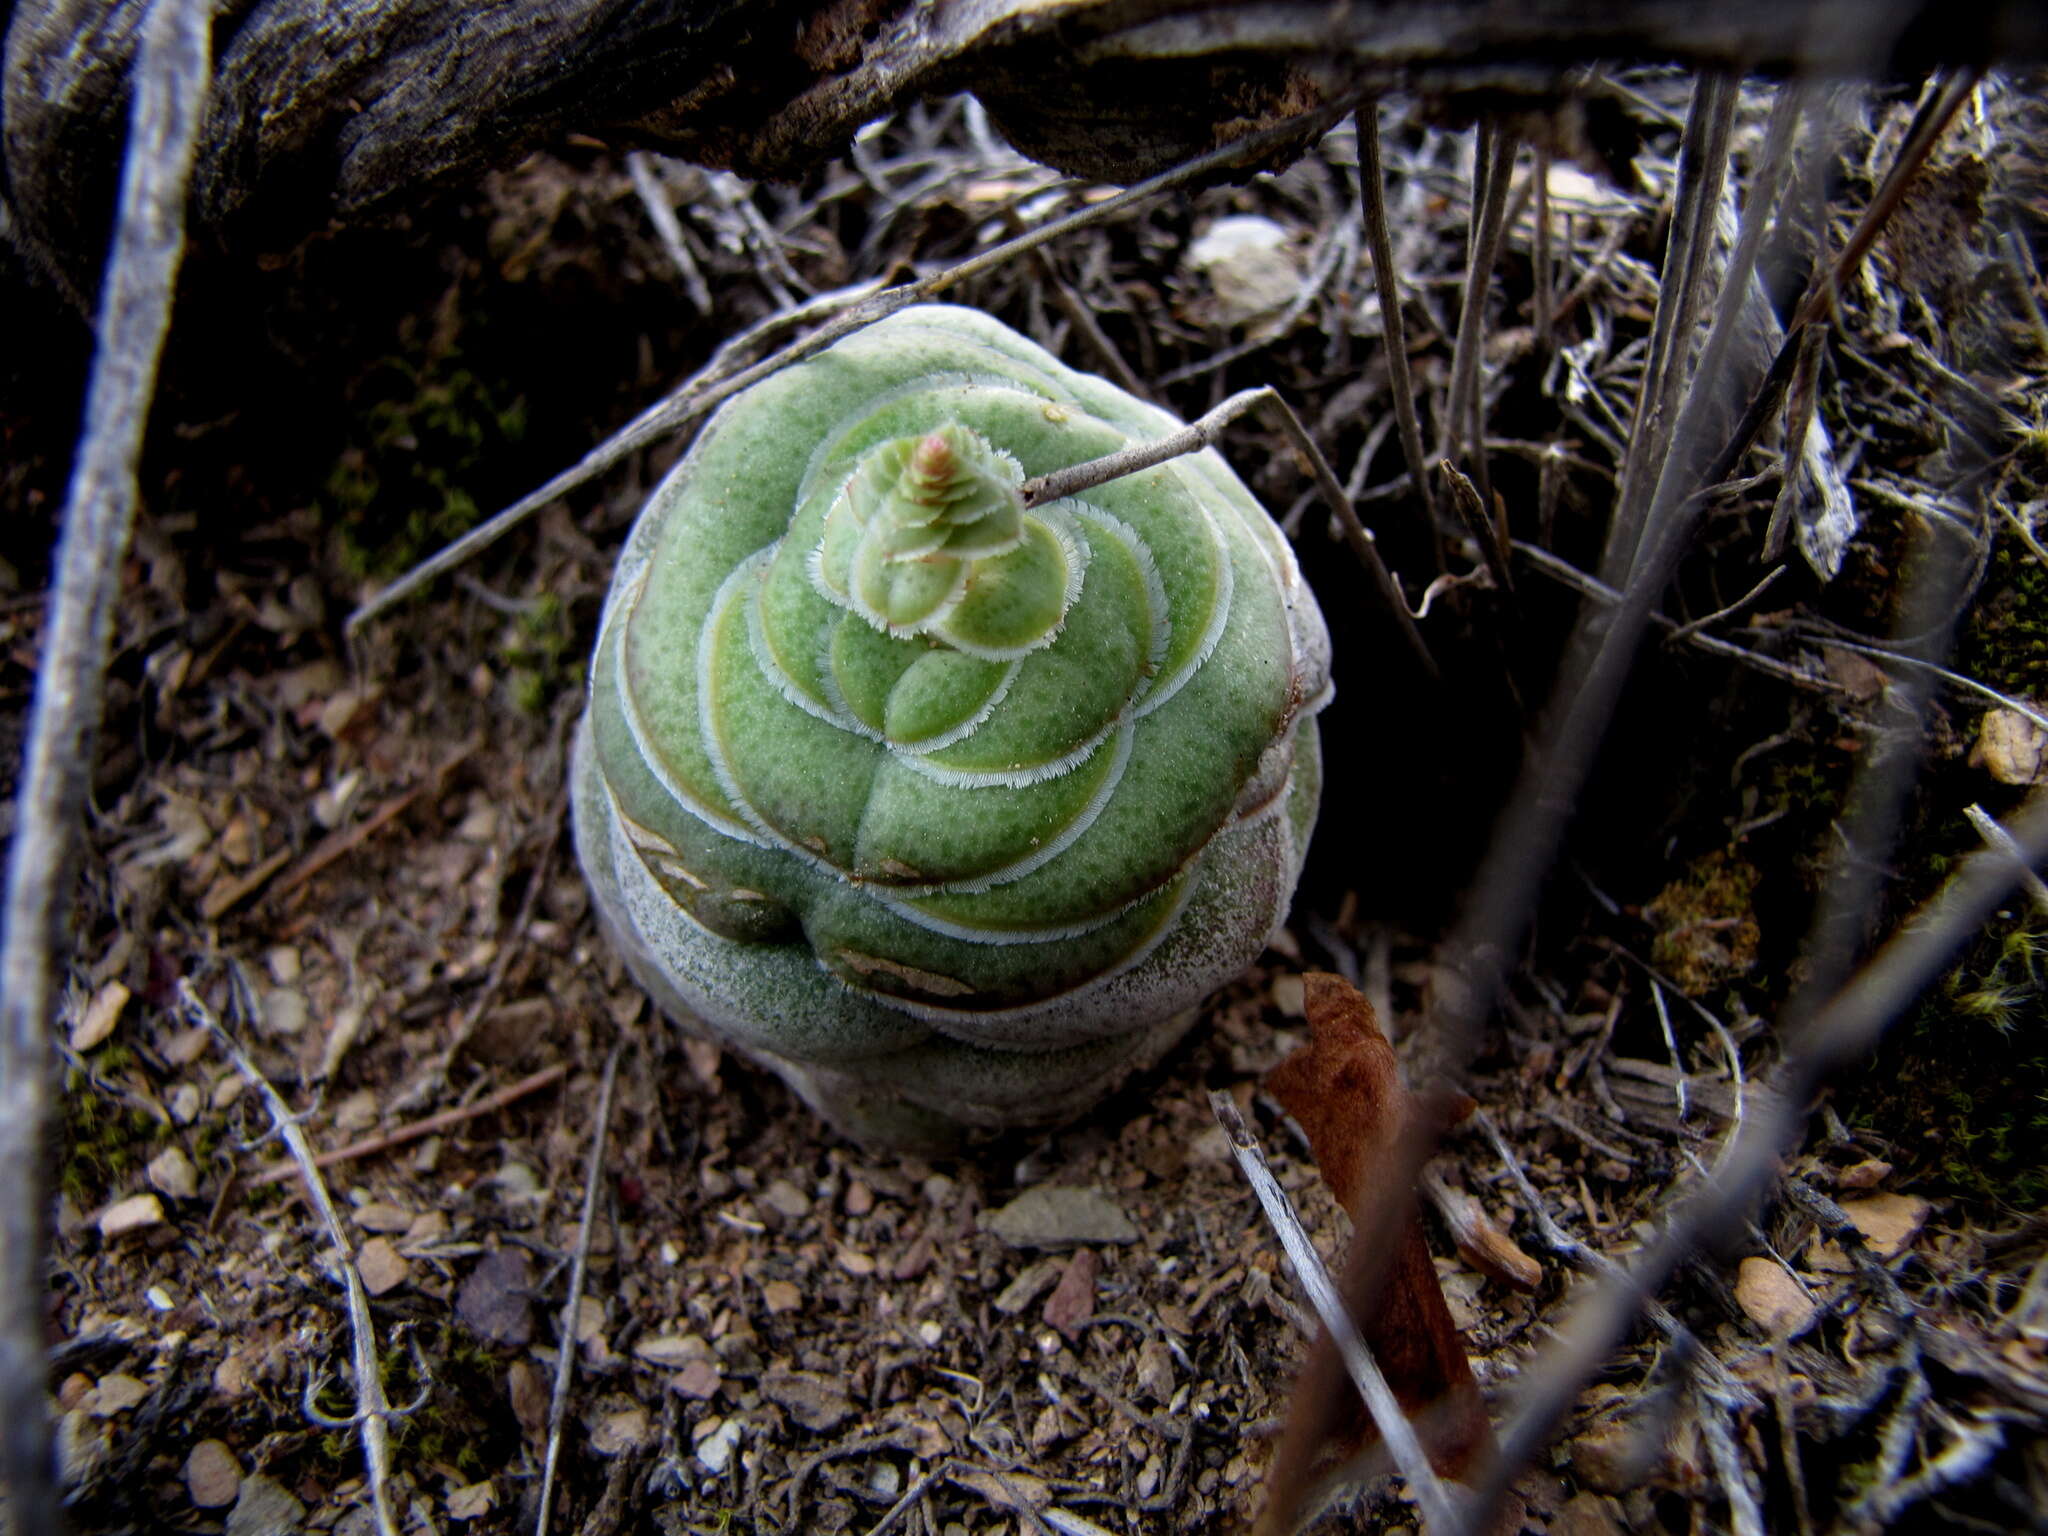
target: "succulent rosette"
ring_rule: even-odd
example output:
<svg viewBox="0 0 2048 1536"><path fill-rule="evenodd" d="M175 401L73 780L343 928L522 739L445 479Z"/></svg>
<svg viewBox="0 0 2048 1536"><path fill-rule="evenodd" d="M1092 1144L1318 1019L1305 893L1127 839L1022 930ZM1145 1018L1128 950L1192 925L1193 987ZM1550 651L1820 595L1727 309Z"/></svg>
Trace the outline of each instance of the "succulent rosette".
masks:
<svg viewBox="0 0 2048 1536"><path fill-rule="evenodd" d="M1287 910L1314 815L1320 779L1313 714L1329 695L1327 633L1279 531L1216 453L1188 456L1028 509L1023 481L1172 431L1179 423L975 311L933 305L904 311L735 397L652 496L627 545L607 603L575 765L576 842L608 930L657 1002L774 1067L825 1117L867 1141L943 1146L971 1128L1050 1123L1077 1113L1176 1039L1202 997L1250 963Z"/></svg>

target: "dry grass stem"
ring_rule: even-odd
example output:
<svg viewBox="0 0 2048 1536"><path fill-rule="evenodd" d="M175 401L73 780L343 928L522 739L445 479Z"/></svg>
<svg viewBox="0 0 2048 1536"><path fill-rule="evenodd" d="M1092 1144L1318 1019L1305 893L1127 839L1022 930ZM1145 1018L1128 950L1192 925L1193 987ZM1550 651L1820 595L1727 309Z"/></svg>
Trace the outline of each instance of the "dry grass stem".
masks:
<svg viewBox="0 0 2048 1536"><path fill-rule="evenodd" d="M557 1344L557 1359L547 1421L547 1439L535 1527L536 1536L547 1536L579 1340L579 1319L593 1231L595 1227L618 1064L624 1045L615 1043L607 1055L594 1114L591 1149L571 1267L568 1292L562 1313Z"/></svg>
<svg viewBox="0 0 2048 1536"><path fill-rule="evenodd" d="M399 1528L393 1513L389 1489L391 1471L389 1421L414 1409L394 1409L385 1396L375 1328L361 1276L352 1258L349 1240L300 1121L273 1085L186 980L179 981L180 1005L190 1021L205 1028L245 1082L261 1096L275 1131L291 1155L306 1194L332 1247L331 1261L344 1293L350 1328L350 1378L356 1409L348 1420L324 1420L332 1427L353 1427L362 1437L366 1477L374 1516L381 1536L397 1536ZM310 1378L305 1396L307 1412L313 1414L318 1378Z"/></svg>
<svg viewBox="0 0 2048 1536"><path fill-rule="evenodd" d="M52 1020L57 956L74 881L102 707L109 643L138 494L136 474L184 247L186 190L210 81L210 11L195 0L161 0L142 20L113 243L102 286L84 423L69 484L7 857L3 936L0 943L0 1327L0 1459L16 1536L39 1536L58 1529L42 1313L45 1279Z"/></svg>
<svg viewBox="0 0 2048 1536"><path fill-rule="evenodd" d="M568 1075L570 1064L558 1062L528 1075L469 1104L432 1114L408 1125L314 1155L314 1167L327 1168L379 1154L441 1132L506 1107L551 1086ZM249 1187L260 1187L292 1179L298 1170L294 1163L263 1170L248 1181Z"/></svg>

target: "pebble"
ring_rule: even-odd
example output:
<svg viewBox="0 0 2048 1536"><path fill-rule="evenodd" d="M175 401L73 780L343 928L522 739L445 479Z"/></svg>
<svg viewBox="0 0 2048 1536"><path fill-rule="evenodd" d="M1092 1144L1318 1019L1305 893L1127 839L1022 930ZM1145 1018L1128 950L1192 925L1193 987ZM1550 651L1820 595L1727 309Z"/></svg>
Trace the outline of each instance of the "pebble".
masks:
<svg viewBox="0 0 2048 1536"><path fill-rule="evenodd" d="M650 1442L652 1435L651 1419L647 1409L637 1404L602 1416L593 1427L589 1443L592 1450L600 1456L615 1457L638 1450Z"/></svg>
<svg viewBox="0 0 2048 1536"><path fill-rule="evenodd" d="M195 1506L205 1509L224 1508L236 1502L242 1486L242 1471L237 1460L223 1441L210 1438L195 1445L188 1455L183 1472L189 1498Z"/></svg>
<svg viewBox="0 0 2048 1536"><path fill-rule="evenodd" d="M995 1298L993 1305L998 1312L1008 1316L1017 1315L1033 1304L1057 1282L1063 1266L1059 1260L1049 1258L1037 1261L1018 1273Z"/></svg>
<svg viewBox="0 0 2048 1536"><path fill-rule="evenodd" d="M92 1417L103 1419L113 1417L143 1402L149 1396L149 1389L142 1381L132 1375L116 1372L103 1376L81 1404Z"/></svg>
<svg viewBox="0 0 2048 1536"><path fill-rule="evenodd" d="M723 1473L739 1443L743 1427L738 1419L710 1420L711 1426L697 1442L694 1454L699 1463L715 1475Z"/></svg>
<svg viewBox="0 0 2048 1536"><path fill-rule="evenodd" d="M296 1536L305 1514L304 1504L280 1484L266 1475L259 1473L244 1478L237 1498L225 1524L225 1536Z"/></svg>
<svg viewBox="0 0 2048 1536"><path fill-rule="evenodd" d="M644 1336L634 1344L632 1352L636 1358L658 1368L676 1370L707 1358L709 1350L704 1340L696 1334Z"/></svg>
<svg viewBox="0 0 2048 1536"><path fill-rule="evenodd" d="M1793 1275L1773 1258L1758 1255L1745 1258L1740 1264L1734 1298L1753 1322L1772 1336L1790 1338L1804 1331L1813 1322L1818 1307Z"/></svg>
<svg viewBox="0 0 2048 1536"><path fill-rule="evenodd" d="M167 1107L174 1121L181 1125L190 1125L196 1121L204 1102L199 1090L194 1084L180 1083L173 1088L167 1099Z"/></svg>
<svg viewBox="0 0 2048 1536"><path fill-rule="evenodd" d="M153 1187L163 1195L175 1199L192 1199L198 1194L197 1171L185 1151L175 1146L170 1146L160 1153L147 1164L146 1176Z"/></svg>
<svg viewBox="0 0 2048 1536"><path fill-rule="evenodd" d="M129 988L119 980L111 980L104 984L94 995L70 1031L69 1042L71 1049L77 1052L89 1051L104 1043L114 1032L122 1012L131 995Z"/></svg>
<svg viewBox="0 0 2048 1536"><path fill-rule="evenodd" d="M305 994L292 987L274 987L263 994L262 1017L265 1028L271 1033L292 1038L303 1032L310 1018L310 1006Z"/></svg>
<svg viewBox="0 0 2048 1536"><path fill-rule="evenodd" d="M810 1198L788 1181L779 1178L770 1182L760 1193L760 1200L789 1221L799 1221L810 1213L812 1203Z"/></svg>
<svg viewBox="0 0 2048 1536"><path fill-rule="evenodd" d="M142 1193L116 1202L101 1213L97 1224L103 1239L111 1241L124 1235L162 1224L165 1218L161 1201L155 1193Z"/></svg>
<svg viewBox="0 0 2048 1536"><path fill-rule="evenodd" d="M1161 1339L1151 1339L1139 1348L1136 1363L1136 1386L1138 1392L1163 1405L1171 1400L1175 1383L1175 1374L1171 1350Z"/></svg>
<svg viewBox="0 0 2048 1536"><path fill-rule="evenodd" d="M1023 1191L1006 1205L979 1218L979 1225L1011 1246L1051 1248L1087 1244L1125 1244L1137 1241L1138 1231L1121 1208L1100 1190L1039 1184Z"/></svg>
<svg viewBox="0 0 2048 1536"><path fill-rule="evenodd" d="M716 1394L722 1382L722 1375L716 1366L705 1358L689 1361L670 1383L671 1389L684 1397L700 1401L707 1400Z"/></svg>
<svg viewBox="0 0 2048 1536"><path fill-rule="evenodd" d="M366 1232L381 1234L406 1234L415 1222L415 1214L387 1202L371 1201L355 1210L353 1218L358 1228Z"/></svg>
<svg viewBox="0 0 2048 1536"><path fill-rule="evenodd" d="M801 1305L802 1295L798 1288L788 1281L777 1280L768 1282L763 1288L763 1299L770 1313L778 1314L795 1310Z"/></svg>

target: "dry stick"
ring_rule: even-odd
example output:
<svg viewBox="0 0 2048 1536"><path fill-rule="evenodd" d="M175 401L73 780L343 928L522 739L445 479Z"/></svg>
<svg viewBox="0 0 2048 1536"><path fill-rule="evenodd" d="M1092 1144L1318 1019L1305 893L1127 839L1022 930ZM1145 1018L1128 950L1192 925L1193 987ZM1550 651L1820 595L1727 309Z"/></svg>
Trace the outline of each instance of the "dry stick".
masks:
<svg viewBox="0 0 2048 1536"><path fill-rule="evenodd" d="M59 1529L43 1328L45 1207L53 969L76 874L83 814L94 763L113 613L137 499L136 469L183 248L186 188L210 77L210 8L193 0L158 0L141 22L118 210L95 328L95 352L82 430L65 508L6 871L4 940L0 940L0 1267L0 1472L16 1536L41 1536Z"/></svg>
<svg viewBox="0 0 2048 1536"><path fill-rule="evenodd" d="M1617 504L1598 571L1609 583L1622 584L1638 558L1653 492L1669 459L1681 392L1685 386L1728 160L1728 144L1740 88L1732 78L1716 74L1696 83L1675 172L1674 204L1647 359L1635 402ZM1722 304L1747 296L1747 272L1738 283L1732 262L1722 288ZM1751 211L1762 211L1763 201L1752 199ZM1761 217L1751 221L1761 234Z"/></svg>
<svg viewBox="0 0 2048 1536"><path fill-rule="evenodd" d="M1662 1035L1674 1068L1673 1089L1678 1119L1683 1123L1689 1116L1688 1079L1682 1055L1671 1023L1663 989L1658 979L1653 976L1651 980L1651 992Z"/></svg>
<svg viewBox="0 0 2048 1536"><path fill-rule="evenodd" d="M1250 159L1301 136L1312 125L1320 132L1352 109L1356 92L1328 106L1234 141L1095 204L1000 243L939 272L903 285L864 293L858 288L826 295L765 321L735 341L752 339L821 313L836 311L832 320L756 364L734 371L715 362L572 466L411 570L353 611L344 626L351 633L418 589L500 538L542 507L611 467L639 448L701 416L756 383L905 308L933 299L963 282L1045 244L1104 221L1127 208L1207 174Z"/></svg>
<svg viewBox="0 0 2048 1536"><path fill-rule="evenodd" d="M1975 87L1983 71L1974 68L1948 71L1912 123L1885 177L1835 262L1813 281L1788 326L1786 344L1791 346L1794 332L1833 313L1835 301L1904 198L1911 183Z"/></svg>
<svg viewBox="0 0 2048 1536"><path fill-rule="evenodd" d="M2003 851L2016 858L2019 851L2009 832L1979 804L1973 803L1965 807L1964 814L1985 844ZM2044 915L2048 915L2048 883L2030 869L2023 874L2023 883L2037 909Z"/></svg>
<svg viewBox="0 0 2048 1536"><path fill-rule="evenodd" d="M1450 489L1452 506L1480 553L1481 559L1497 590L1512 595L1514 587L1507 559L1508 547L1501 524L1496 520L1478 488L1449 458L1440 461L1438 467Z"/></svg>
<svg viewBox="0 0 2048 1536"><path fill-rule="evenodd" d="M1696 1390L1693 1394L1699 1405L1694 1416L1729 1505L1732 1536L1765 1536L1766 1528L1760 1503L1727 1425L1725 1408L1706 1392Z"/></svg>
<svg viewBox="0 0 2048 1536"><path fill-rule="evenodd" d="M577 1346L577 1327L605 1155L610 1114L621 1045L615 1044L608 1054L602 1076L593 1143L584 1193L567 1297L558 1340L557 1366L551 1399L543 1476L535 1528L536 1536L547 1536L560 1451Z"/></svg>
<svg viewBox="0 0 2048 1536"><path fill-rule="evenodd" d="M670 197L655 173L652 155L644 151L633 151L625 158L629 174L661 242L680 278L689 301L700 315L709 316L713 310L712 298L701 271L685 240Z"/></svg>
<svg viewBox="0 0 2048 1536"><path fill-rule="evenodd" d="M1733 602L1706 615L1674 628L1666 639L1667 645L1688 641L1705 629L1741 611L1755 601L1785 574L1786 567L1780 565L1772 569L1747 592Z"/></svg>
<svg viewBox="0 0 2048 1536"><path fill-rule="evenodd" d="M1492 498L1483 435L1484 389L1481 380L1486 300L1504 226L1507 196L1512 178L1517 140L1513 134L1496 124L1482 124L1475 150L1474 199L1483 199L1469 241L1470 259L1464 282L1458 331L1454 345L1446 418L1439 436L1439 459L1452 457L1455 446L1469 456L1483 505L1491 506Z"/></svg>
<svg viewBox="0 0 2048 1536"><path fill-rule="evenodd" d="M1787 664L1719 638L1695 631L1685 636L1684 644L1741 664L1805 690L1840 694L1842 687L1825 676L1809 674ZM1618 606L1624 601L1623 595L1538 546L1517 540L1510 547L1544 574L1607 606ZM1668 616L1657 612L1651 616L1651 623L1674 634L1682 627Z"/></svg>
<svg viewBox="0 0 2048 1536"><path fill-rule="evenodd" d="M362 1434L367 1483L378 1528L382 1536L398 1536L387 1487L391 1468L387 1419L413 1410L392 1408L384 1394L374 1324L360 1274L351 1258L349 1242L301 1124L277 1090L197 994L188 978L179 982L180 1007L189 1021L203 1026L229 1058L244 1081L262 1097L276 1131L291 1154L306 1193L334 1249L334 1262L345 1293L351 1336L350 1374L357 1411L341 1424L357 1427ZM310 1415L318 1379L309 1382L305 1399Z"/></svg>
<svg viewBox="0 0 2048 1536"><path fill-rule="evenodd" d="M1043 285L1051 290L1056 304L1096 357L1101 366L1118 386L1134 397L1150 401L1152 397L1115 344L1100 327L1093 312L1061 274L1049 255L1042 249L1034 249L1030 254L1031 262ZM1021 226L1021 220L1013 216L1011 222L1013 230Z"/></svg>
<svg viewBox="0 0 2048 1536"><path fill-rule="evenodd" d="M1359 160L1360 211L1370 247L1397 425L1411 480L1424 511L1437 575L1444 570L1442 535L1433 485L1427 471L1406 338L1403 305L1386 207L1386 187L1376 101L1353 113Z"/></svg>
<svg viewBox="0 0 2048 1536"><path fill-rule="evenodd" d="M1739 297L1750 278L1756 243L1740 238L1724 278L1724 289L1695 379L1678 416L1643 538L1643 556L1604 622L1588 613L1572 643L1575 654L1592 653L1585 665L1566 664L1541 750L1530 759L1475 882L1476 897L1454 941L1453 952L1467 956L1473 972L1467 993L1453 1007L1444 1032L1448 1040L1470 1040L1504 979L1509 950L1522 931L1543 874L1548 867L1646 629L1660 617L1657 609L1703 504L1691 493L1726 479L1769 413L1756 404L1771 392L1768 376L1730 442L1703 475L1693 469L1708 440L1725 376L1732 370L1735 333L1744 309ZM1564 563L1518 542L1514 547L1555 573ZM1745 225L1766 215L1760 200L1744 209Z"/></svg>
<svg viewBox="0 0 2048 1536"><path fill-rule="evenodd" d="M2019 699L2010 696L1966 675L1898 649L1858 642L1830 635L1819 638L1821 644L1904 666L1973 692L2028 720L2038 730L2048 732L2048 715Z"/></svg>
<svg viewBox="0 0 2048 1536"><path fill-rule="evenodd" d="M393 797L364 819L330 833L273 886L269 896L272 901L280 901L342 858L370 840L410 808L428 790L438 790L452 772L477 751L482 742L473 736L435 767L428 778Z"/></svg>
<svg viewBox="0 0 2048 1536"><path fill-rule="evenodd" d="M1287 1196L1270 1171L1254 1135L1228 1095L1219 1091L1210 1093L1211 1109L1229 1138L1234 1155L1321 1320L1423 1516L1423 1528L1442 1532L1457 1529L1457 1512L1410 1423L1344 1305Z"/></svg>
<svg viewBox="0 0 2048 1536"><path fill-rule="evenodd" d="M1340 525L1354 553L1369 573L1384 607L1394 619L1427 675L1434 680L1441 674L1393 576L1380 557L1374 535L1364 526L1329 463L1285 399L1269 385L1234 393L1197 420L1166 435L1081 463L1026 480L1021 488L1024 505L1035 507L1215 445L1227 423L1256 406L1270 405L1285 434L1307 466L1317 489Z"/></svg>
<svg viewBox="0 0 2048 1536"><path fill-rule="evenodd" d="M552 1064L469 1104L436 1113L416 1122L315 1155L312 1162L316 1168L325 1168L385 1152L506 1107L564 1078L571 1069L567 1063ZM297 1169L289 1164L267 1169L248 1181L249 1188L262 1187L289 1179Z"/></svg>
<svg viewBox="0 0 2048 1536"><path fill-rule="evenodd" d="M1539 341L1546 347L1553 341L1555 306L1550 208L1548 186L1552 165L1552 152L1548 138L1538 138L1534 144L1533 176L1535 189L1533 261L1535 276L1532 317Z"/></svg>
<svg viewBox="0 0 2048 1536"><path fill-rule="evenodd" d="M753 368L738 361L756 346L822 316L839 313L876 296L878 283L867 282L818 296L794 308L769 315L725 342L705 367L562 472L414 567L356 608L345 621L345 633L352 634L448 570L462 564L553 501L598 476L649 443L682 426L726 397L723 387Z"/></svg>

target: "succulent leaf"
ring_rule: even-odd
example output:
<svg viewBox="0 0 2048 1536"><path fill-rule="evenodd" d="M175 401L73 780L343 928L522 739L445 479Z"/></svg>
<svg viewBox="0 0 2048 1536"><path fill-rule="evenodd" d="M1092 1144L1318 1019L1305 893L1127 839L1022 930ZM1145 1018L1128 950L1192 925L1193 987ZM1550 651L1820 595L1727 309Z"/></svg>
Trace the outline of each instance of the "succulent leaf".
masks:
<svg viewBox="0 0 2048 1536"><path fill-rule="evenodd" d="M777 1068L814 1105L859 1136L935 1145L963 1128L1066 1118L1172 1040L1201 996L1250 962L1285 911L1314 814L1318 774L1313 713L1327 697L1327 636L1278 531L1216 454L1196 454L1027 511L1022 481L1173 430L1172 418L1054 359L986 316L938 306L907 310L731 400L650 500L621 560L592 669L592 703L575 754L577 845L609 931L664 1009L702 1022Z"/></svg>

